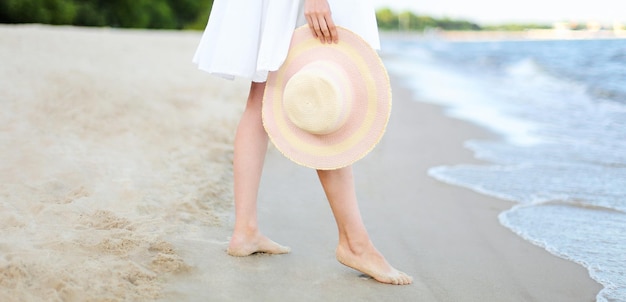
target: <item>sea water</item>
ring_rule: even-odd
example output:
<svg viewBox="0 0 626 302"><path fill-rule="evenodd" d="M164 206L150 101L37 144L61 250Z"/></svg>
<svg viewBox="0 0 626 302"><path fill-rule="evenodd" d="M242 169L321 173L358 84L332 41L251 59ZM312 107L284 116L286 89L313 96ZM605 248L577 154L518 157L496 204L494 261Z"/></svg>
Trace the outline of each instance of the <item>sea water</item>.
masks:
<svg viewBox="0 0 626 302"><path fill-rule="evenodd" d="M388 37L383 39L383 59L390 73L397 75L414 91L418 100L443 105L450 116L471 121L499 134L500 140L469 140L465 144L478 158L488 163L483 165L464 164L434 167L428 173L436 179L514 202L511 209L499 215L500 222L525 239L544 248L554 254L582 265L588 269L591 277L603 285L603 290L597 294L597 301L626 301L626 40L615 39L593 40L568 40L464 42L448 42L430 38L406 39Z"/></svg>

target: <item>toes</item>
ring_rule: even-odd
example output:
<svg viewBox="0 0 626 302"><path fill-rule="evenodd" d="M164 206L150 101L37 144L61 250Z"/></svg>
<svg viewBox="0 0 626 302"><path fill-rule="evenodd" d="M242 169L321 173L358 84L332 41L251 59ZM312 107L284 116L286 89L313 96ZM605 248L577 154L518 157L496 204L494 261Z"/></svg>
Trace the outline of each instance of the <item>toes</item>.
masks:
<svg viewBox="0 0 626 302"><path fill-rule="evenodd" d="M259 247L259 251L272 254L285 254L290 252L291 250L292 249L286 246L283 246L271 240L266 238L264 242Z"/></svg>
<svg viewBox="0 0 626 302"><path fill-rule="evenodd" d="M412 277L402 272L399 272L397 276L390 279L391 282L389 283L396 285L407 285L411 284L413 280Z"/></svg>
<svg viewBox="0 0 626 302"><path fill-rule="evenodd" d="M407 285L412 283L413 282L413 278L410 276L404 273L401 273L402 280L401 284L403 285Z"/></svg>
<svg viewBox="0 0 626 302"><path fill-rule="evenodd" d="M267 251L268 253L277 254L285 254L290 252L291 250L291 248L285 246L277 245L276 247L269 251Z"/></svg>
<svg viewBox="0 0 626 302"><path fill-rule="evenodd" d="M237 241L231 239L229 246L227 249L227 253L232 256L236 256L241 257L249 256L256 253L279 254L285 254L290 252L291 250L289 247L283 246L260 234L259 233L256 237L252 237L243 239L235 240Z"/></svg>

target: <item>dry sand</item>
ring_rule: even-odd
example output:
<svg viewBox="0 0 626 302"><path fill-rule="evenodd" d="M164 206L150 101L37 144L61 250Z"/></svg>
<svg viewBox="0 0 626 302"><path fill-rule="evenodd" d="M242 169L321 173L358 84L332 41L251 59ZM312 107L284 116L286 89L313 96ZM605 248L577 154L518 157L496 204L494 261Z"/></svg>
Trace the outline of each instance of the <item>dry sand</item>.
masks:
<svg viewBox="0 0 626 302"><path fill-rule="evenodd" d="M224 82L210 80L191 65L190 58L199 37L194 33L127 31L38 26L1 26L0 31L0 155L0 301L34 301L141 300L161 297L166 279L175 274L190 273L193 269L167 238L171 236L204 237L202 233L222 224L224 215L231 209L231 160L233 131L241 110L238 100L245 96L245 83L231 83L228 89L223 89Z"/></svg>
<svg viewBox="0 0 626 302"><path fill-rule="evenodd" d="M382 285L338 264L333 257L337 236L332 216L313 171L293 164L271 149L268 155L260 196L260 219L263 230L274 239L293 248L292 254L281 256L258 255L241 258L227 256L225 250L232 223L231 161L233 133L246 98L248 82L216 79L196 70L190 61L201 33L0 25L0 301L494 301L592 301L600 288L582 267L556 257L524 241L497 223L497 214L513 205L435 181L425 174L430 166L475 161L461 145L466 138L486 138L490 135L473 126L444 117L438 107L413 102L401 87L394 86L394 108L387 134L373 153L355 165L357 187L364 218L374 242L395 266L415 276L415 285L401 287Z"/></svg>

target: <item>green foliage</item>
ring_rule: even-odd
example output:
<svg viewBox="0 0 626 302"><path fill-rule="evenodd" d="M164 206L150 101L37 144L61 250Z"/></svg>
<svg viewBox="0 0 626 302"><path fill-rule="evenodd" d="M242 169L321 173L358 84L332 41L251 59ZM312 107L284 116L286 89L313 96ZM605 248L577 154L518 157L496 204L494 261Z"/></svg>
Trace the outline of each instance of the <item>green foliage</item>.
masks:
<svg viewBox="0 0 626 302"><path fill-rule="evenodd" d="M178 28L182 28L190 24L196 22L199 18L207 22L209 13L212 1L184 0L168 0L167 2L173 13L175 13Z"/></svg>
<svg viewBox="0 0 626 302"><path fill-rule="evenodd" d="M502 24L500 25L493 25L485 26L482 28L486 30L503 31L521 31L531 29L548 29L552 27L550 25L542 24Z"/></svg>
<svg viewBox="0 0 626 302"><path fill-rule="evenodd" d="M388 8L377 10L376 15L379 28L382 30L420 31L433 29L448 30L488 30L511 31L520 31L530 29L547 29L552 27L550 25L540 24L509 24L482 26L472 22L464 20L455 20L448 18L439 19L428 16L421 15L417 15L412 12L408 11L397 13Z"/></svg>
<svg viewBox="0 0 626 302"><path fill-rule="evenodd" d="M396 13L387 7L376 12L376 16L379 28L383 30L396 30L419 31L423 31L427 29L457 30L479 30L482 28L477 24L462 20L453 20L448 18L438 19L428 16L423 16L417 15L412 12L407 11Z"/></svg>
<svg viewBox="0 0 626 302"><path fill-rule="evenodd" d="M98 5L97 1L80 1L77 6L77 15L75 19L72 23L73 25L86 26L103 26L107 25L107 16L102 13Z"/></svg>
<svg viewBox="0 0 626 302"><path fill-rule="evenodd" d="M439 23L440 28L444 30L479 30L482 28L476 24L472 23L468 21L460 20L453 20L446 18L445 19L439 20L438 25Z"/></svg>
<svg viewBox="0 0 626 302"><path fill-rule="evenodd" d="M61 24L85 26L104 26L138 28L187 29L204 29L214 0L0 0L0 23L32 23ZM483 27L468 21L445 18L439 19L428 16L418 15L408 11L397 13L388 8L384 8L375 12L379 28L383 30L399 30L422 31L429 29L454 30L521 30L533 28L548 28L548 26L532 24L508 24Z"/></svg>
<svg viewBox="0 0 626 302"><path fill-rule="evenodd" d="M385 8L380 10L376 11L376 17L378 24L379 29L387 30L391 30L398 29L399 27L399 23L397 15L390 9L389 8Z"/></svg>
<svg viewBox="0 0 626 302"><path fill-rule="evenodd" d="M76 6L72 0L0 0L0 21L9 23L28 22L37 22L53 24L65 24L75 18L76 14Z"/></svg>
<svg viewBox="0 0 626 302"><path fill-rule="evenodd" d="M211 9L212 9L213 1L201 1L195 11L195 17L188 19L189 22L185 24L183 28L188 29L203 30L206 26ZM175 1L177 0L172 0Z"/></svg>
<svg viewBox="0 0 626 302"><path fill-rule="evenodd" d="M43 0L44 9L48 12L49 23L54 24L67 24L72 22L76 16L77 12L77 7L73 0Z"/></svg>
<svg viewBox="0 0 626 302"><path fill-rule="evenodd" d="M0 23L30 23L61 24L87 26L104 26L138 28L152 28L175 29L187 28L206 21L213 1L209 0L0 0Z"/></svg>

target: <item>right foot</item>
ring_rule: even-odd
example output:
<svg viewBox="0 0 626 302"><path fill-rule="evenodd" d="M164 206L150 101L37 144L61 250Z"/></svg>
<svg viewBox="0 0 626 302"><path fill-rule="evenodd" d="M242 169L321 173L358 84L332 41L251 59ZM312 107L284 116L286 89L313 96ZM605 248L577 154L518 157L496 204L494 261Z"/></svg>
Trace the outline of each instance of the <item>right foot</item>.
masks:
<svg viewBox="0 0 626 302"><path fill-rule="evenodd" d="M271 240L260 233L249 236L239 236L233 235L230 241L227 253L232 256L236 256L240 257L247 256L257 253L280 254L289 253L291 249L289 247L283 246Z"/></svg>
<svg viewBox="0 0 626 302"><path fill-rule="evenodd" d="M388 284L401 285L406 285L411 284L413 280L412 277L404 273L393 268L373 245L370 245L367 249L360 253L355 253L348 248L340 246L337 247L336 254L337 260L341 263L351 268L366 274L370 276L379 282Z"/></svg>

